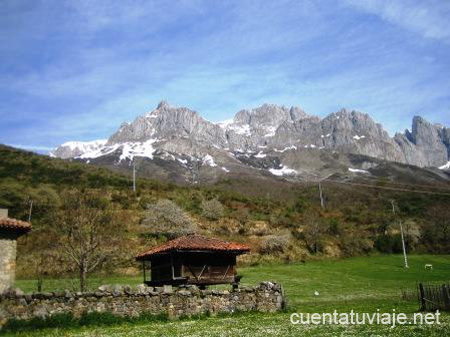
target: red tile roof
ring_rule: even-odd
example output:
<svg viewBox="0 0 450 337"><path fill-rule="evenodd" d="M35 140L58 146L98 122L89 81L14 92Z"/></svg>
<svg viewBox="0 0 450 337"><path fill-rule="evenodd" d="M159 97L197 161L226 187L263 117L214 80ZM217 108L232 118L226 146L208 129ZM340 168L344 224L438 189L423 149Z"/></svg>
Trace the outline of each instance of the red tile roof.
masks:
<svg viewBox="0 0 450 337"><path fill-rule="evenodd" d="M0 221L0 229L3 230L3 229L23 233L23 234L29 232L31 229L31 224L27 222L22 221L10 218L1 218Z"/></svg>
<svg viewBox="0 0 450 337"><path fill-rule="evenodd" d="M138 260L143 260L150 256L162 253L166 253L172 251L207 251L230 252L242 254L250 251L250 247L246 245L207 237L198 235L186 235L170 241L140 254L135 258Z"/></svg>

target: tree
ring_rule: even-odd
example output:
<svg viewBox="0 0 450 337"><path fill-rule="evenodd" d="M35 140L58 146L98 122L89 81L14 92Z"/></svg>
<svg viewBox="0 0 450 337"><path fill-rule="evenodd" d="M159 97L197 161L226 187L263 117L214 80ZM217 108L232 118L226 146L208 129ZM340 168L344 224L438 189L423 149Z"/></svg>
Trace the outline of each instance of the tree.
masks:
<svg viewBox="0 0 450 337"><path fill-rule="evenodd" d="M216 199L213 199L209 200L203 200L201 204L202 214L204 217L210 220L217 220L223 216L224 212L224 207L220 201Z"/></svg>
<svg viewBox="0 0 450 337"><path fill-rule="evenodd" d="M155 203L147 206L146 216L142 224L147 227L149 234L158 235L163 235L171 239L187 234L194 233L196 228L195 224L189 216L176 204L172 201L167 199L161 199Z"/></svg>
<svg viewBox="0 0 450 337"><path fill-rule="evenodd" d="M67 272L67 269L61 267L68 263L59 246L59 237L51 226L41 224L34 222L33 229L26 237L18 247L21 251L18 255L20 269L18 269L21 275L37 279L37 291L41 292L45 278L48 277L56 278Z"/></svg>
<svg viewBox="0 0 450 337"><path fill-rule="evenodd" d="M306 215L303 221L304 227L304 236L305 242L309 250L313 253L317 253L322 250L322 243L323 237L325 230L320 217L313 213L311 213Z"/></svg>
<svg viewBox="0 0 450 337"><path fill-rule="evenodd" d="M291 234L289 233L284 233L286 234L276 235L269 235L265 237L262 241L260 251L263 254L271 254L282 253L286 251L289 245L291 238Z"/></svg>
<svg viewBox="0 0 450 337"><path fill-rule="evenodd" d="M428 211L428 218L421 226L421 242L427 247L427 251L431 251L437 253L450 253L450 211L447 204L440 204L432 206Z"/></svg>
<svg viewBox="0 0 450 337"><path fill-rule="evenodd" d="M110 228L114 222L108 207L108 202L102 198L90 193L83 193L79 191L71 191L64 194L61 209L55 212L54 223L61 235L61 243L64 252L67 256L74 264L79 273L80 285L80 290L85 292L88 273L89 274L104 264L113 251L118 240L118 233Z"/></svg>

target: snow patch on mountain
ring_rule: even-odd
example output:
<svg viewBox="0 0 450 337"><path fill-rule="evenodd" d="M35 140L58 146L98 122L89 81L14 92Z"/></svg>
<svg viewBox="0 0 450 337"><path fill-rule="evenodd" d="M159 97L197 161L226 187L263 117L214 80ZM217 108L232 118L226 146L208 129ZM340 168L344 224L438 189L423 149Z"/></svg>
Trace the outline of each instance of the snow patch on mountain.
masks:
<svg viewBox="0 0 450 337"><path fill-rule="evenodd" d="M122 144L122 153L119 158L120 161L128 159L131 161L136 157L145 157L153 159L153 154L155 150L152 145L152 144L158 140L155 139L151 139L142 143L139 142L135 143L129 143L129 142Z"/></svg>
<svg viewBox="0 0 450 337"><path fill-rule="evenodd" d="M279 176L290 175L294 175L298 173L297 171L289 168L283 165L281 168L277 169L269 169L269 172L273 174L274 175Z"/></svg>
<svg viewBox="0 0 450 337"><path fill-rule="evenodd" d="M359 173L366 174L370 174L370 172L365 170L350 168L348 168L349 171L353 173Z"/></svg>
<svg viewBox="0 0 450 337"><path fill-rule="evenodd" d="M274 151L280 153L284 153L285 151L292 150L297 150L297 147L293 145L292 145L288 147L283 148L285 149L279 150L274 148Z"/></svg>
<svg viewBox="0 0 450 337"><path fill-rule="evenodd" d="M81 159L92 159L107 155L115 152L118 150L122 151L119 157L119 162L127 159L131 161L136 157L145 157L153 160L153 153L156 151L153 146L157 139L151 139L144 142L128 142L106 146L102 146L91 150L86 152L79 156L75 157Z"/></svg>
<svg viewBox="0 0 450 337"><path fill-rule="evenodd" d="M230 124L227 129L230 130L234 131L236 134L250 136L251 134L251 132L250 125L246 124L244 125Z"/></svg>
<svg viewBox="0 0 450 337"><path fill-rule="evenodd" d="M265 137L272 137L276 134L276 130L277 128L273 126L266 128L266 132L269 132L263 136Z"/></svg>
<svg viewBox="0 0 450 337"><path fill-rule="evenodd" d="M207 155L203 157L203 165L208 165L212 167L216 167L217 165L214 160L214 159L211 155L207 154Z"/></svg>
<svg viewBox="0 0 450 337"><path fill-rule="evenodd" d="M229 119L225 120L215 123L223 129L227 129L227 127L232 124L233 124L234 120L232 119Z"/></svg>
<svg viewBox="0 0 450 337"><path fill-rule="evenodd" d="M53 157L67 158L79 156L85 153L95 151L102 147L106 144L107 140L105 138L100 140L88 141L71 141L64 143L60 146L49 153L50 156Z"/></svg>
<svg viewBox="0 0 450 337"><path fill-rule="evenodd" d="M450 161L449 161L444 165L439 167L440 170L450 170Z"/></svg>

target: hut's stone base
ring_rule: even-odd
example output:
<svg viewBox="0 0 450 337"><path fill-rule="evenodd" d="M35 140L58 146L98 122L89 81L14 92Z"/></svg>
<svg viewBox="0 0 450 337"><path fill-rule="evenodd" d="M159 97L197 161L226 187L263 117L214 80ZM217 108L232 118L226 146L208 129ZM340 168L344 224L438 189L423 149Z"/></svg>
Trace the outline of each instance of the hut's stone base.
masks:
<svg viewBox="0 0 450 337"><path fill-rule="evenodd" d="M26 295L15 292L6 293L0 296L0 325L13 318L26 320L35 317L43 318L62 313L69 313L78 318L82 313L99 312L106 312L121 316L138 316L143 313L158 314L167 314L173 318L205 314L214 314L227 312L246 311L274 312L283 309L285 300L281 285L263 281L259 286L252 288L242 288L231 291L223 290L200 290L194 286L174 290L170 287L152 288L139 286L133 291L128 287L123 288L113 287L100 287L103 291L88 293L71 293L67 291L59 293L43 293Z"/></svg>

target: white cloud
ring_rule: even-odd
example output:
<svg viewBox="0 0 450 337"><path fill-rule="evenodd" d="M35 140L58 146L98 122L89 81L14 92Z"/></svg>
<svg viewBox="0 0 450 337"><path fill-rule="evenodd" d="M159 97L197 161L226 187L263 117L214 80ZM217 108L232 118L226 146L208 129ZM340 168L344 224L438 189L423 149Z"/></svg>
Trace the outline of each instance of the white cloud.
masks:
<svg viewBox="0 0 450 337"><path fill-rule="evenodd" d="M347 4L362 11L376 15L387 21L419 34L427 38L446 41L450 41L450 30L448 25L450 17L450 1L430 0L426 1L420 0L344 0Z"/></svg>

